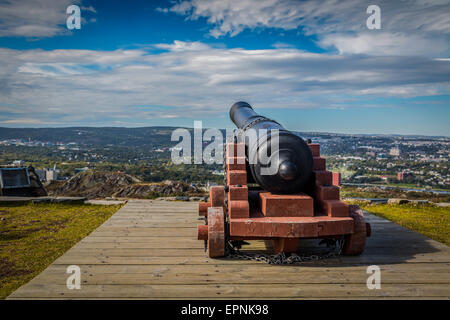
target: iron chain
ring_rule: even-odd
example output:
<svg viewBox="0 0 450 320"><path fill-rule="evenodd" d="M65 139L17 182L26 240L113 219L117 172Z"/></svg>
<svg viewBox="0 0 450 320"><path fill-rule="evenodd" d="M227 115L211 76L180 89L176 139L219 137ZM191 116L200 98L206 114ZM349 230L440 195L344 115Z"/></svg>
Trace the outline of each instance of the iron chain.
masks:
<svg viewBox="0 0 450 320"><path fill-rule="evenodd" d="M344 238L340 238L337 242L334 250L331 250L325 253L319 254L305 254L299 255L295 253L288 256L283 252L276 254L265 254L243 253L235 249L226 241L226 256L232 259L248 260L264 262L268 264L275 265L291 264L304 262L311 261L317 261L335 257L339 256L341 254L344 242Z"/></svg>

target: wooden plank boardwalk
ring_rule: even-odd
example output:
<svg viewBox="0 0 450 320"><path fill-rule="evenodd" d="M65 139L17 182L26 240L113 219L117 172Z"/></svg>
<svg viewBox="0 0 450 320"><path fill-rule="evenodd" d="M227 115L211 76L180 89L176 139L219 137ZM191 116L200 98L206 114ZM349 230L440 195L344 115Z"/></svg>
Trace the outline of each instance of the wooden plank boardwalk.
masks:
<svg viewBox="0 0 450 320"><path fill-rule="evenodd" d="M10 295L9 299L219 299L229 298L260 299L282 298L286 299L350 298L354 299L385 298L450 298L450 247L372 215L367 215L367 219L372 225L373 234L363 255L356 257L338 257L325 260L292 265L273 266L261 262L226 259L208 259L203 250L203 242L196 240L197 211L197 202L175 202L140 200L132 200L102 225L59 258L39 275ZM70 265L78 265L81 269L81 289L69 290L66 286L66 268ZM378 265L381 269L381 290L369 290L366 285L367 275L366 270L368 265ZM253 241L248 250L262 250L262 241Z"/></svg>

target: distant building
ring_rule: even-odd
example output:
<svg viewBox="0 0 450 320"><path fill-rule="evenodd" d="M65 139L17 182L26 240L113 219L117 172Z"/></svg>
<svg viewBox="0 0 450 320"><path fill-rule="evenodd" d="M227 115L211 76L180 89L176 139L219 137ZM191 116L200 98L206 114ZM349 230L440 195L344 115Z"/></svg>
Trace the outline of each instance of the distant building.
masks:
<svg viewBox="0 0 450 320"><path fill-rule="evenodd" d="M400 149L398 147L394 147L390 149L389 155L394 156L400 156Z"/></svg>
<svg viewBox="0 0 450 320"><path fill-rule="evenodd" d="M20 160L14 160L12 164L16 167L23 167L24 165L24 161Z"/></svg>
<svg viewBox="0 0 450 320"><path fill-rule="evenodd" d="M56 169L45 169L46 173L46 181L50 181L57 180L57 173Z"/></svg>
<svg viewBox="0 0 450 320"><path fill-rule="evenodd" d="M410 172L400 171L402 172L398 172L397 175L397 180L402 181L407 177L412 175L411 174Z"/></svg>

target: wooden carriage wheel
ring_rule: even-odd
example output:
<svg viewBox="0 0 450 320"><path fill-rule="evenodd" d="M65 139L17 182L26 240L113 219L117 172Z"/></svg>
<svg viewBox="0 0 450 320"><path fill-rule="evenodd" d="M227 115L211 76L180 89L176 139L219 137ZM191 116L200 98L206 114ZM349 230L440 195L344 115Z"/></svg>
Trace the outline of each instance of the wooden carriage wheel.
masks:
<svg viewBox="0 0 450 320"><path fill-rule="evenodd" d="M226 239L225 234L225 220L224 213L222 205L221 207L212 207L208 208L208 254L210 258L221 257L225 256L225 243Z"/></svg>
<svg viewBox="0 0 450 320"><path fill-rule="evenodd" d="M360 207L356 205L349 205L349 213L350 217L354 219L354 233L345 236L344 245L342 253L345 255L360 255L364 251L366 242L366 238L369 230L366 229L366 222L365 224L363 213Z"/></svg>

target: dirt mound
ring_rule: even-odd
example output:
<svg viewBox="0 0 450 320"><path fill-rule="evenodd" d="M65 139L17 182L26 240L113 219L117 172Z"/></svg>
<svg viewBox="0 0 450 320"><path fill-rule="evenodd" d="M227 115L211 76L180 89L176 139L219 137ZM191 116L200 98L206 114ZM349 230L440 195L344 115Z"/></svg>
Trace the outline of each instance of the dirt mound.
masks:
<svg viewBox="0 0 450 320"><path fill-rule="evenodd" d="M172 181L168 180L160 184L141 184L128 186L124 187L113 195L116 197L147 198L165 197L172 196L195 196L204 194L200 190L187 184L182 182Z"/></svg>
<svg viewBox="0 0 450 320"><path fill-rule="evenodd" d="M98 171L91 171L89 170L78 174L66 182L57 181L50 183L46 188L49 194L53 196L80 196L92 199L110 197L137 198L154 198L162 196L171 196L190 195L194 196L203 194L202 191L183 182L168 181L158 184L147 184L143 183L138 179L132 176L122 173Z"/></svg>
<svg viewBox="0 0 450 320"><path fill-rule="evenodd" d="M60 188L64 185L66 181L58 180L52 180L52 181L44 183L44 186L49 196L50 195L56 195L56 194Z"/></svg>
<svg viewBox="0 0 450 320"><path fill-rule="evenodd" d="M69 180L62 183L50 184L47 188L49 195L62 196L83 196L89 198L101 198L110 196L122 187L132 185L141 181L129 175L112 172L95 171L87 170L76 175Z"/></svg>

